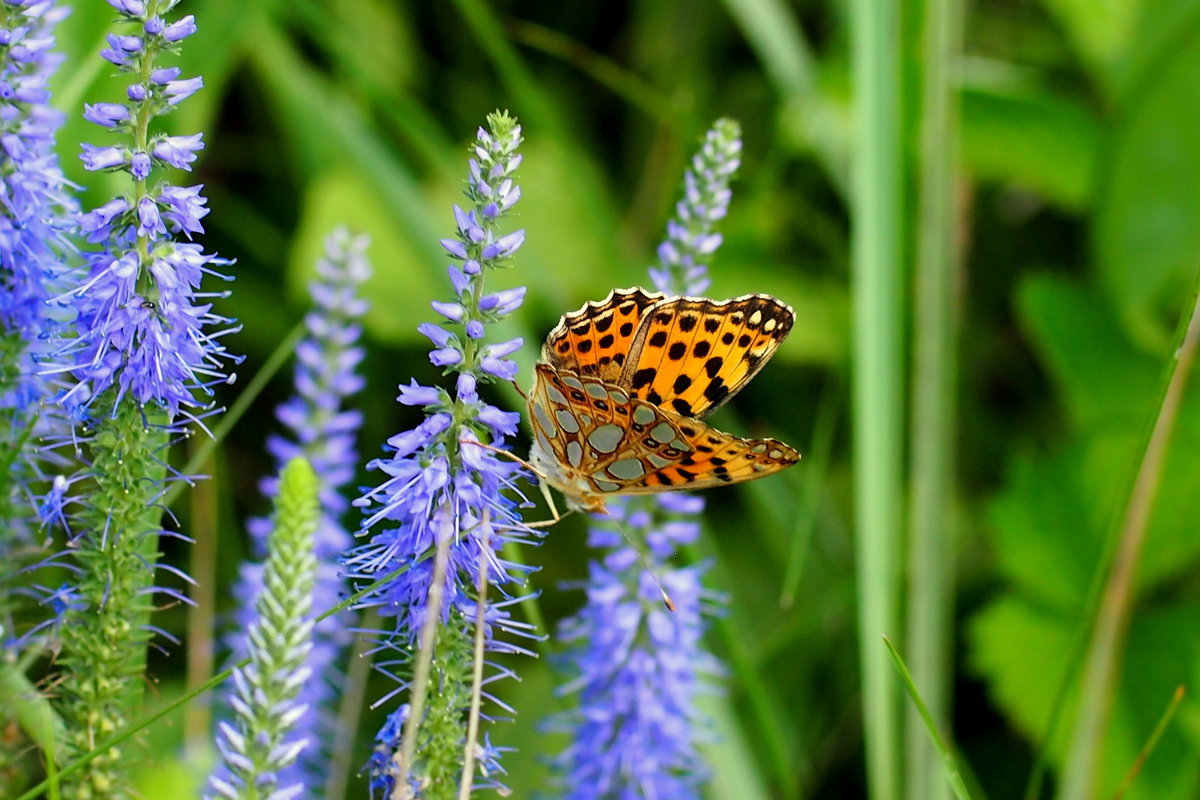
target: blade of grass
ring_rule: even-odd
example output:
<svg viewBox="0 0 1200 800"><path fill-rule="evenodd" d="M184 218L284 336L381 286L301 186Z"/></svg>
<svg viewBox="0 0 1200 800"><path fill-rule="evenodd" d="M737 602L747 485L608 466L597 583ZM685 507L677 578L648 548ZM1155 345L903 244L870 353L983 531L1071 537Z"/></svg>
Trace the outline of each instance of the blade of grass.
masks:
<svg viewBox="0 0 1200 800"><path fill-rule="evenodd" d="M834 379L835 385L828 386L824 391L816 414L812 444L805 458L805 468L793 518L791 541L779 602L781 609L787 610L793 606L816 525L818 503L826 485L826 472L830 461L838 413L842 406L844 392L840 380Z"/></svg>
<svg viewBox="0 0 1200 800"><path fill-rule="evenodd" d="M664 125L671 126L677 124L681 110L676 100L645 81L638 75L591 49L578 40L551 28L511 17L506 25L515 40L526 46L552 56L579 69L594 81L642 112Z"/></svg>
<svg viewBox="0 0 1200 800"><path fill-rule="evenodd" d="M795 115L790 121L793 128L799 130L822 163L831 179L844 194L847 188L845 171L846 163L845 130L841 120L842 112L821 93L812 49L794 12L781 0L724 0L724 5L762 64L766 74L789 108L803 111L803 116Z"/></svg>
<svg viewBox="0 0 1200 800"><path fill-rule="evenodd" d="M1154 507L1155 498L1186 385L1200 340L1200 273L1198 269L1189 308L1185 308L1174 347L1169 360L1158 410L1131 488L1118 546L1100 604L1084 668L1079 710L1064 773L1061 797L1065 800L1084 800L1093 796L1113 700L1121 670L1122 652L1129 625L1134 580Z"/></svg>
<svg viewBox="0 0 1200 800"><path fill-rule="evenodd" d="M337 731L358 732L366 701L367 684L376 651L374 644L366 636L355 636L344 679L338 714ZM351 746L334 748L328 763L324 788L324 797L328 800L345 800L351 770L351 763L358 753L352 742ZM355 630L369 630L379 627L380 618L374 609L369 609L360 615Z"/></svg>
<svg viewBox="0 0 1200 800"><path fill-rule="evenodd" d="M780 693L771 688L752 656L746 633L754 627L745 617L745 608L734 602L729 602L728 613L716 616L713 624L724 645L733 675L732 686L744 692L749 704L754 726L760 733L758 739L765 747L774 785L779 788L782 800L791 800L799 796L797 787L810 780L811 765L798 754L796 731L789 722L787 711L777 700ZM719 549L707 527L702 527L700 544L684 548L689 562L700 562ZM720 560L714 560L710 568L712 586L735 587L738 583L728 574Z"/></svg>
<svg viewBox="0 0 1200 800"><path fill-rule="evenodd" d="M948 726L952 684L953 552L954 537L951 526L955 490L954 483L956 341L955 283L958 264L956 243L959 217L955 202L956 166L958 151L957 69L961 35L961 6L957 0L925 0L922 47L924 72L920 140L920 196L914 300L914 352L912 384L909 527L909 602L907 624L907 648L915 677L924 688L933 719L940 726ZM908 710L906 731L906 796L939 800L947 795L937 751L920 732L924 721L914 708Z"/></svg>
<svg viewBox="0 0 1200 800"><path fill-rule="evenodd" d="M971 800L971 796L966 787L954 756L950 748L941 735L937 725L902 658L886 634L883 640L907 691L928 733L932 745L940 757L942 771L957 800Z"/></svg>
<svg viewBox="0 0 1200 800"><path fill-rule="evenodd" d="M1177 710L1185 695L1185 687L1181 684L1175 691L1166 709L1161 717L1113 796L1112 800L1121 800L1141 770L1146 760L1157 744Z"/></svg>
<svg viewBox="0 0 1200 800"><path fill-rule="evenodd" d="M852 250L853 344L852 407L854 498L859 608L859 647L863 687L863 710L869 795L872 800L892 800L901 789L899 754L900 709L894 673L878 644L878 635L896 631L900 620L897 606L901 508L900 495L901 462L902 348L900 277L904 244L901 226L901 130L900 119L899 10L897 0L855 0L851 1L852 53L855 117Z"/></svg>

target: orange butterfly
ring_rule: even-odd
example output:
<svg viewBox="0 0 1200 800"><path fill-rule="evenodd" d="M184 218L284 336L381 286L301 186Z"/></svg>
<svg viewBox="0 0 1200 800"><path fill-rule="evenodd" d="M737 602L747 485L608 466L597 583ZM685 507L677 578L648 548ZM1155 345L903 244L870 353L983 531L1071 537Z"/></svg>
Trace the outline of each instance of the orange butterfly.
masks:
<svg viewBox="0 0 1200 800"><path fill-rule="evenodd" d="M775 439L741 439L713 428L701 420L735 394L764 366L793 326L793 309L773 297L755 293L723 302L687 297L670 297L636 288L614 291L600 303L591 302L563 317L546 339L528 403L534 435L529 462L542 481L562 491L573 509L604 512L606 496L696 489L741 482L773 474L799 461L800 454Z"/></svg>

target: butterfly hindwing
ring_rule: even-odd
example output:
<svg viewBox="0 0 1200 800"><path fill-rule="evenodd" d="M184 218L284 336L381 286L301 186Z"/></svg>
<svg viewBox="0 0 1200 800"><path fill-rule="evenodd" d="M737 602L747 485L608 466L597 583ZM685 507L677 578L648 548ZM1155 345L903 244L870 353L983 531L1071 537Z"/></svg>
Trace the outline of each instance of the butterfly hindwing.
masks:
<svg viewBox="0 0 1200 800"><path fill-rule="evenodd" d="M675 463L692 449L671 416L643 401L636 400L620 387L592 377L560 372L539 363L531 405L541 449L549 449L558 460L567 476L576 475L585 480L595 493L621 493L638 490L650 474Z"/></svg>
<svg viewBox="0 0 1200 800"><path fill-rule="evenodd" d="M737 393L764 366L793 326L794 314L790 307L772 297L755 293L720 303L705 299L682 297L665 299L648 309L631 345L618 381L636 397L685 417L704 417Z"/></svg>
<svg viewBox="0 0 1200 800"><path fill-rule="evenodd" d="M531 414L539 447L554 454L563 474L552 476L552 482L565 491L595 495L653 493L683 489L697 489L742 482L778 472L801 458L795 450L773 439L742 439L718 430L698 420L681 417L629 396L622 388L592 377L559 372L546 365L538 365L534 392L531 398Z"/></svg>
<svg viewBox="0 0 1200 800"><path fill-rule="evenodd" d="M664 295L635 288L612 291L604 301L587 303L577 311L564 315L559 324L549 334L542 350L542 361L560 370L568 370L581 375L596 376L614 383L620 374L645 312L664 299Z"/></svg>
<svg viewBox="0 0 1200 800"><path fill-rule="evenodd" d="M718 430L698 420L680 419L677 424L691 450L673 464L648 477L645 489L627 490L633 492L645 492L700 489L743 482L774 474L798 462L801 455L789 446L774 439L743 439Z"/></svg>

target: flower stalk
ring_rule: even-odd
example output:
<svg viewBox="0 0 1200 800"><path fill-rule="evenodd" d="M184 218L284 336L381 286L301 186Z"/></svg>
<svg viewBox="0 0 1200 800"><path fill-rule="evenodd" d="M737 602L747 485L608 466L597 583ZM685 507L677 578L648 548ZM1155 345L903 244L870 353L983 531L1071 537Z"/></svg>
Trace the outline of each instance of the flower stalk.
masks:
<svg viewBox="0 0 1200 800"><path fill-rule="evenodd" d="M389 455L368 465L384 474L384 481L357 501L366 514L360 535L367 539L346 557L353 578L362 584L406 566L404 573L380 586L365 603L393 624L377 634L377 649L397 653L393 659L378 659L377 668L397 677L400 685L379 703L405 692L409 700L394 710L377 736L377 748L369 763L373 791L390 798L456 798L467 783L462 777L464 746L474 751L479 772L475 788L498 786L500 749L468 738L475 650L473 630L480 600L473 588L485 560L490 590L498 599L485 606L485 652L528 653L498 632L528 637L530 627L511 619L509 586L518 585L527 568L501 559L498 551L507 542L528 542L532 537L504 490L512 489L520 467L496 454L517 431L519 415L501 411L480 398L480 384L514 379L518 368L508 357L520 347L521 339L487 343L487 327L511 314L523 302L524 288L487 292L484 277L509 264L524 240L524 232L501 233L501 221L521 197L513 176L520 163L521 128L507 113L496 112L478 132L470 154L465 206L454 206L456 235L441 242L452 261L448 271L455 299L431 304L444 321L418 326L431 343L430 361L456 377L454 392L413 383L400 386L400 404L423 408L426 417L417 427L388 439ZM491 663L489 681L512 672ZM481 689L482 700L499 702Z"/></svg>
<svg viewBox="0 0 1200 800"><path fill-rule="evenodd" d="M693 702L708 677L721 673L720 664L702 648L701 636L720 598L702 588L703 566L677 567L671 561L676 549L691 543L698 535L703 499L678 492L651 497L632 497L608 504L614 520L595 518L588 541L602 556L589 564L586 606L560 625L559 636L570 645L565 659L572 677L559 692L579 698L577 707L551 720L551 727L571 733L573 741L555 762L566 793L571 800L610 800L627 797L697 798L708 773L697 748L702 719ZM740 125L722 118L710 129L684 177L684 191L658 251L659 264L649 270L656 288L669 295L700 294L709 286L708 266L722 239L715 226L726 215L742 148ZM674 613L663 611L656 573L674 604ZM627 544L614 525L630 528L633 543Z"/></svg>
<svg viewBox="0 0 1200 800"><path fill-rule="evenodd" d="M314 306L305 318L306 337L296 346L295 394L275 411L287 433L268 436L267 447L280 468L299 455L312 465L317 476L320 510L314 545L317 567L312 600L317 609L336 607L347 587L341 572L341 556L354 542L342 523L350 503L344 493L359 460L355 440L362 421L362 412L350 407L350 398L363 388L364 380L357 370L366 352L358 343L362 333L360 321L368 307L360 288L371 272L365 254L367 239L340 227L326 239L324 257L317 262L317 279L308 287ZM319 786L338 731L335 703L344 682L343 664L353 625L344 613L316 622L307 663L314 677L303 685L299 702L305 709L295 728L312 743L281 773L281 783ZM230 646L236 659L248 653L246 632L257 615L252 598L237 614ZM263 582L263 563L243 563L234 597L254 598ZM272 527L270 519L252 519L249 526L255 557L264 557ZM278 479L273 477L262 482L263 495L273 499L278 490Z"/></svg>
<svg viewBox="0 0 1200 800"><path fill-rule="evenodd" d="M61 706L69 735L62 756L73 761L125 726L140 703L153 597L161 593L187 603L179 591L154 584L156 572L167 571L186 581L184 573L158 562L158 538L164 534L160 502L169 481L185 479L169 470L165 453L171 442L212 411L212 386L227 382L223 362L233 360L218 340L233 324L212 312L212 300L225 294L200 292L201 280L227 261L203 252L198 244L177 241L204 231L200 221L207 211L199 186L175 186L158 174L166 168L189 170L203 144L201 134L170 136L153 131L151 124L201 87L200 77L180 79L180 68L159 66L159 58L176 53L180 42L197 30L192 16L166 20L177 0L111 0L122 32L109 34L102 55L128 79L125 102L87 104L84 116L119 140L107 146L83 145L82 159L87 170L124 172L130 179L128 192L79 217L80 232L96 248L85 253L86 274L54 300L74 317L70 333L63 337L42 371L68 382L58 402L79 422L71 442L79 451L86 467L64 483L75 488L74 498L56 492L43 511L70 523L66 550L48 562L69 566L77 577L70 604L64 609ZM137 748L125 747L102 753L63 783L63 796L85 799L130 797L128 770Z"/></svg>
<svg viewBox="0 0 1200 800"><path fill-rule="evenodd" d="M295 724L307 709L297 700L313 673L306 660L312 647L312 592L315 580L314 534L320 519L317 478L309 462L298 456L285 466L280 476L275 518L261 590L254 603L257 616L247 633L250 664L234 671L235 694L230 699L237 721L221 723L218 743L222 756L222 768L210 778L206 798L228 800L288 800L305 793L304 783L290 783L279 778L310 742L294 735Z"/></svg>

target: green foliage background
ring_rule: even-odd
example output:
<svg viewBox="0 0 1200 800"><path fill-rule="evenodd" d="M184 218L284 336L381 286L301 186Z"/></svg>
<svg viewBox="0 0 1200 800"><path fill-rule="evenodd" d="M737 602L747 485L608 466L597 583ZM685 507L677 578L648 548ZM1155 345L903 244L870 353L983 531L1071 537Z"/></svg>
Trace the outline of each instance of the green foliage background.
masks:
<svg viewBox="0 0 1200 800"><path fill-rule="evenodd" d="M531 287L516 328L526 337L524 367L559 314L618 287L643 284L689 154L714 118L731 115L745 126L745 158L714 270L713 297L768 291L796 307L797 326L773 363L716 423L738 432L780 436L806 454L805 462L777 479L711 494L707 534L694 556L713 559L712 583L731 598L710 642L731 667L726 692L707 700L715 725L713 798L859 797L866 793L856 627L849 414L851 85L847 6L814 0L587 3L185 0L201 29L183 51L184 75L203 74L206 88L168 120L177 132L205 131L208 146L197 173L211 199L206 247L237 260L235 295L220 308L245 326L228 344L248 357L239 370L243 387L305 311L304 287L326 232L343 222L373 237L363 453L372 458L385 437L415 421L392 401L399 382L436 380L415 327L447 289L438 240L452 232L449 208L461 188L465 145L488 111L503 106L521 118L526 139L519 224L528 232L517 268L496 282ZM958 237L962 262L954 308L958 323L952 735L978 785L993 798L1019 797L1038 751L1063 761L1071 725L1043 743L1049 712L1077 640L1107 535L1123 511L1200 248L1200 3L1195 0L986 0L967 9L962 74ZM1151 524L1101 777L1102 797L1111 794L1179 683L1196 686L1200 654L1200 386L1186 395ZM214 639L244 545L242 519L265 510L255 482L272 467L262 447L272 408L290 392L285 369L218 450L211 483L185 495L177 509L199 545L169 553L201 583L199 612L169 609L158 623L185 639L191 673L181 650L150 662L162 702L209 673ZM55 103L70 115L60 141L103 143L102 133L82 120L81 103L117 100L121 89L97 55L111 15L105 2L85 0L58 31L67 60L57 79ZM550 659L520 663L521 681L500 688L521 715L492 731L494 741L520 748L505 761L516 798L545 786L544 758L556 745L537 726L557 705ZM154 734L142 784L147 798L189 794L212 756L205 711L194 706ZM1127 797L1188 798L1200 793L1200 710L1187 699ZM536 553L542 609L551 620L570 612L582 597L559 587L586 574L581 524L559 525ZM903 8L903 154L912 159L919 127L920 2ZM63 164L93 207L111 194L64 146ZM906 265L912 261L916 182L905 175ZM352 764L363 761L381 713L366 712Z"/></svg>

